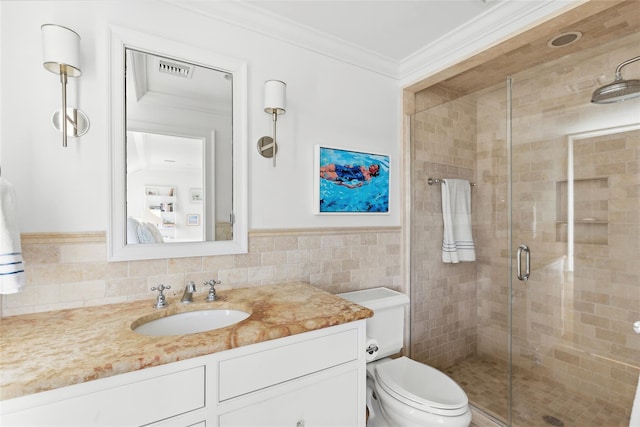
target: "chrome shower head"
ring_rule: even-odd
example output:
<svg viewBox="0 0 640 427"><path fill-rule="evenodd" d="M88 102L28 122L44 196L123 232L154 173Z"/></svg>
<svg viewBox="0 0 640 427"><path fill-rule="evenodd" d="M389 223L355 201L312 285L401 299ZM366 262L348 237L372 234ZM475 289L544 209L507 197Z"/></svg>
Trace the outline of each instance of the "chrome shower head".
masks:
<svg viewBox="0 0 640 427"><path fill-rule="evenodd" d="M597 89L593 92L591 102L598 104L605 104L619 102L638 97L640 97L640 80L623 80L621 73L621 69L625 66L629 64L640 60L640 56L622 62L616 69L614 82L601 87Z"/></svg>

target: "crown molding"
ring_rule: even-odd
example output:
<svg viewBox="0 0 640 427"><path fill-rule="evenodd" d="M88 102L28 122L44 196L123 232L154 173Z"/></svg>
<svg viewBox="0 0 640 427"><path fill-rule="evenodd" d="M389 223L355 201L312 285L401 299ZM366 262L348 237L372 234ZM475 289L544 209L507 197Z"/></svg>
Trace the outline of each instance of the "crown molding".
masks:
<svg viewBox="0 0 640 427"><path fill-rule="evenodd" d="M263 10L239 0L227 1L200 1L196 2L181 0L162 0L166 3L245 29L328 57L396 79L397 77L398 63L392 59L333 36Z"/></svg>
<svg viewBox="0 0 640 427"><path fill-rule="evenodd" d="M241 0L225 1L213 1L161 0L177 7L210 17L247 30L371 71L399 81L401 87L406 87L425 77L455 64L495 45L530 27L569 9L585 3L590 0L564 0L508 1L502 2L463 26L453 30L400 62L309 27L260 9Z"/></svg>
<svg viewBox="0 0 640 427"><path fill-rule="evenodd" d="M428 76L445 69L512 37L542 22L589 1L590 0L552 0L548 1L509 1L500 3L490 10L457 29L446 34L400 62L397 75L402 87L407 87Z"/></svg>

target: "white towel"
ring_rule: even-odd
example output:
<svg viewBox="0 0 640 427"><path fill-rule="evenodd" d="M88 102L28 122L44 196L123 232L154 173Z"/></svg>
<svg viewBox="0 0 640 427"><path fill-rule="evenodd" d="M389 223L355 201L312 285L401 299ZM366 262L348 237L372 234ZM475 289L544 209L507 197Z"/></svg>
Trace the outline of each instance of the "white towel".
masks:
<svg viewBox="0 0 640 427"><path fill-rule="evenodd" d="M471 188L469 182L465 180L453 179L445 179L441 185L443 221L444 225L442 248L442 261L445 263L458 263L462 261L476 261L475 250L472 236L471 219Z"/></svg>
<svg viewBox="0 0 640 427"><path fill-rule="evenodd" d="M0 177L0 294L11 294L19 292L24 287L25 280L24 266L21 249L20 234L17 223L15 193L12 184L5 179Z"/></svg>

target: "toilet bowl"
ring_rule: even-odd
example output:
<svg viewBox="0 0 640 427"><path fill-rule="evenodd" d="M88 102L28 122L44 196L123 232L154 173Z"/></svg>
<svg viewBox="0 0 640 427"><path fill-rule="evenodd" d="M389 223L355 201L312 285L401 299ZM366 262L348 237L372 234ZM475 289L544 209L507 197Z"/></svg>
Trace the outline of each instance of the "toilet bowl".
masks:
<svg viewBox="0 0 640 427"><path fill-rule="evenodd" d="M472 418L466 395L460 386L447 376L438 370L405 357L394 359L385 359L367 364L367 402L371 413L367 427L428 427L433 426L468 427Z"/></svg>
<svg viewBox="0 0 640 427"><path fill-rule="evenodd" d="M409 302L407 295L385 288L376 288L360 291L338 294L343 298L371 309L375 314L366 321L367 348L367 373L366 397L369 413L367 427L469 427L472 418L466 394L458 384L439 370L406 357L388 358L402 351L404 331L404 308Z"/></svg>

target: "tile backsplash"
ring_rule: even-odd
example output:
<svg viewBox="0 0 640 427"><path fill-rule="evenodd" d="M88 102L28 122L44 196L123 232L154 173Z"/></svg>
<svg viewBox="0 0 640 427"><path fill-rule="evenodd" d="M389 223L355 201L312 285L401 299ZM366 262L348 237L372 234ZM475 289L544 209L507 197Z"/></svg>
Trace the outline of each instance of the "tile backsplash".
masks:
<svg viewBox="0 0 640 427"><path fill-rule="evenodd" d="M160 284L171 285L170 296L181 294L186 282L192 280L199 284L199 293L206 296L206 290L200 284L210 279L221 280L220 289L257 286L295 281L303 281L326 291L333 293L383 286L406 292L401 276L401 227L372 227L366 228L253 231L249 233L249 250L247 254L117 262L107 262L107 251L105 233L64 233L22 234L22 247L26 266L27 284L21 293L2 296L2 317L38 312L153 298L152 286Z"/></svg>

